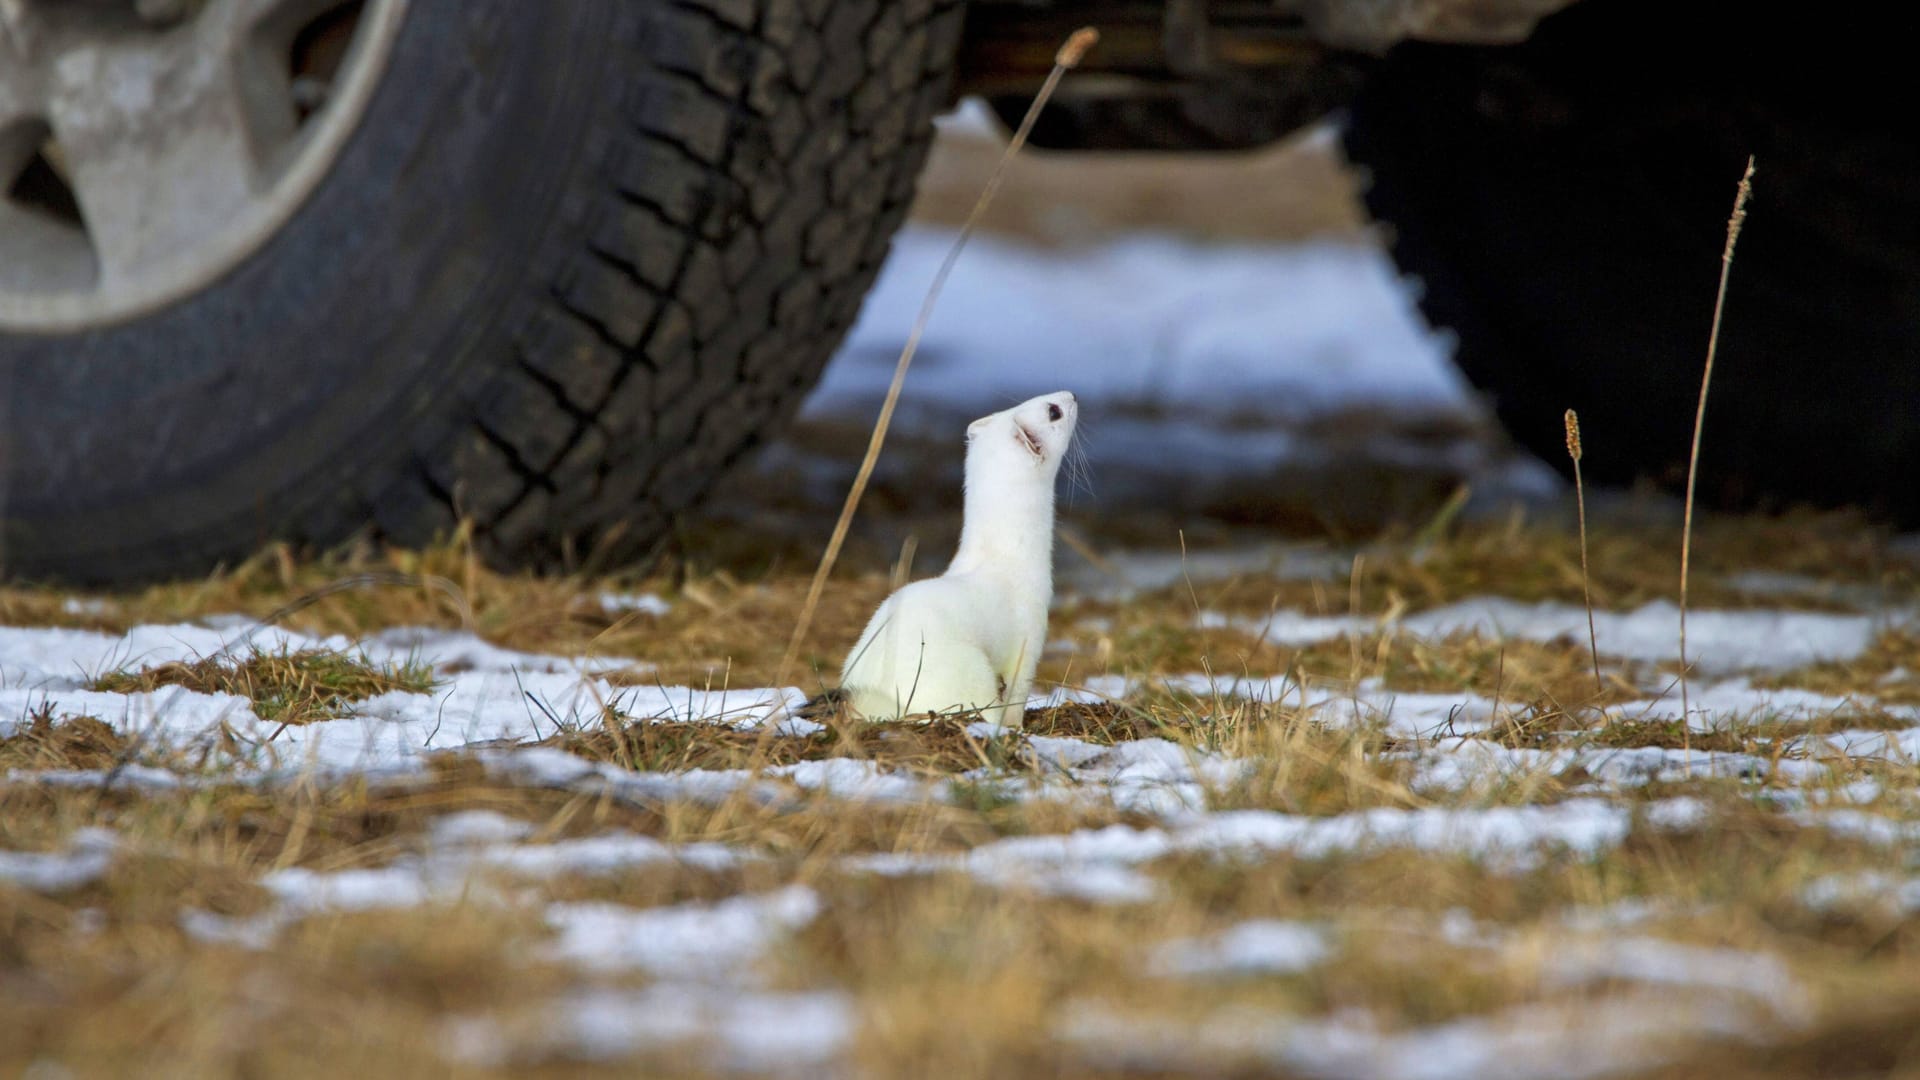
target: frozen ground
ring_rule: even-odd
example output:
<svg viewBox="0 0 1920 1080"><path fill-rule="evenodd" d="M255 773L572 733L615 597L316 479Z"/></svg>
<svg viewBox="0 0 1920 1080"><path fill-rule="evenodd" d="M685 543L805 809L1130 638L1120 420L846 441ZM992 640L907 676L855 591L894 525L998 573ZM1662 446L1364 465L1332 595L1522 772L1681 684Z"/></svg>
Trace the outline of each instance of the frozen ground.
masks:
<svg viewBox="0 0 1920 1080"><path fill-rule="evenodd" d="M1102 908L1152 908L1180 891L1168 868L1200 859L1230 866L1337 863L1397 851L1479 867L1493 878L1603 862L1626 845L1700 834L1725 807L1688 791L1690 784L1736 782L1802 830L1859 838L1891 868L1914 865L1920 829L1905 816L1914 792L1887 786L1920 752L1920 707L1790 689L1757 689L1754 681L1813 662L1852 662L1911 615L1755 611L1698 613L1700 661L1718 674L1694 687L1691 729L1760 731L1752 752L1581 744L1525 749L1481 735L1524 710L1471 693L1399 692L1370 681L1345 688L1175 673L1054 692L1034 705L1177 692L1217 710L1240 698L1292 703L1300 720L1323 731L1383 730L1409 789L1429 802L1318 813L1237 807L1236 799L1275 762L1191 739L1033 736L1020 743L1020 770L990 765L934 776L843 756L770 768L641 771L535 744L562 728L591 729L606 702L645 722L700 720L803 734L819 726L783 717L801 691L613 685L602 672L631 664L514 653L457 633L395 629L357 642L262 630L244 648L351 650L376 661L413 656L437 667L439 688L366 699L341 718L288 729L258 720L247 698L168 689L128 696L85 689L92 674L214 654L245 632L235 623L139 627L123 635L15 626L0 633L0 740L26 732L34 715L91 715L138 743L140 762L95 771L8 769L0 792L106 789L153 796L242 785L268 794L354 780L395 792L433 781L435 754L470 756L494 783L643 806L753 804L846 814L969 803L979 794L1122 822L978 840L963 849L866 851L810 863L804 877L712 899L655 904L540 898L541 883L660 871L722 873L791 864L753 838L678 842L616 829L554 839L536 822L485 810L447 812L398 855L345 869L284 866L259 877L269 903L243 916L183 906L176 926L201 948L272 952L301 923L457 904L534 907L545 932L532 957L573 973L570 988L501 1019L449 1012L434 1037L448 1066L512 1069L543 1062L615 1061L695 1047L702 1068L832 1075L850 1067L870 1010L842 987L771 975L788 941L825 916L821 878L968 879L985 891ZM1460 912L1398 918L1409 939L1531 967L1545 997L1413 1028L1356 1010L1324 1015L1227 1002L1208 1012L1146 1017L1086 986L1053 1023L1055 1049L1089 1068L1175 1070L1250 1067L1333 1077L1452 1077L1597 1075L1654 1067L1685 1039L1764 1040L1812 1021L1811 989L1773 952L1626 933L1679 901L1654 898L1601 909L1561 908L1551 934L1478 923ZM1153 944L1132 962L1142 978L1203 986L1330 978L1358 949L1346 913L1293 921L1260 916ZM0 887L55 899L100 887L140 845L107 826L88 826L48 850L0 851ZM1564 636L1564 617L1488 599L1402 618L1397 633L1440 640L1464 618L1491 634ZM1801 897L1807 910L1914 910L1912 878L1899 872L1857 871L1809 878ZM1608 666L1666 659L1659 617L1625 612L1600 635ZM1277 612L1262 632L1297 643L1378 631L1374 624ZM1676 716L1674 696L1652 677L1646 697L1591 712L1594 727ZM1548 782L1555 798L1489 801L1472 793ZM666 614L667 599L614 597L613 607ZM1849 716L1873 716L1873 731L1849 731ZM1902 673L1886 685L1901 697L1914 680Z"/></svg>

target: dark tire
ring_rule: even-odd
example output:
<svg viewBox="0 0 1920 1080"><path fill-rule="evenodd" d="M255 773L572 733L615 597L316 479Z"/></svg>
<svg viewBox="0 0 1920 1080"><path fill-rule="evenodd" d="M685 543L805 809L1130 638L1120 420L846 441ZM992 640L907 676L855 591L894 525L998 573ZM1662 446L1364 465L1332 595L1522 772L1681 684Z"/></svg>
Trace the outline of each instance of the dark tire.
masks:
<svg viewBox="0 0 1920 1080"><path fill-rule="evenodd" d="M100 583L199 573L277 538L323 547L362 534L417 545L471 520L484 551L501 563L548 563L564 552L628 555L646 548L732 463L791 414L849 325L906 209L949 78L962 11L934 0L587 0L557 5L471 0L411 4L385 79L333 170L288 224L248 261L199 294L136 321L62 336L0 335L0 503L7 574Z"/></svg>
<svg viewBox="0 0 1920 1080"><path fill-rule="evenodd" d="M1643 476L1671 486L1683 480L1733 190L1750 152L1758 161L1752 208L1737 248L1704 435L1701 486L1703 502L1727 508L1857 504L1913 524L1920 516L1920 203L1920 143L1904 110L1905 32L1876 9L1827 9L1800 20L1759 19L1730 2L1676 10L1647 0L1584 2L1545 22L1525 46L1497 48L1400 47L1374 70L1345 127L1349 156L1369 172L1368 205L1391 226L1395 259L1423 282L1428 317L1458 334L1458 360L1520 442L1565 470L1562 411L1581 414L1587 478L1621 484Z"/></svg>

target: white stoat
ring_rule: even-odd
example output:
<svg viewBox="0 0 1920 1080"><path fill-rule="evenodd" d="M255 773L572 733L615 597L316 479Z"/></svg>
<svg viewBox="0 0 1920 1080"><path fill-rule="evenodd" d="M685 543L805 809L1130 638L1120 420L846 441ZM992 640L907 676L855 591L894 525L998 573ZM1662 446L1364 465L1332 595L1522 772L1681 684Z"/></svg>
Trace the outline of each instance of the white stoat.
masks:
<svg viewBox="0 0 1920 1080"><path fill-rule="evenodd" d="M1078 403L1069 391L1034 398L972 422L967 429L963 526L957 553L942 576L905 585L881 604L842 667L840 698L863 718L880 720L977 710L1003 727L1019 728L1046 633L1052 584L1056 477L1075 430Z"/></svg>

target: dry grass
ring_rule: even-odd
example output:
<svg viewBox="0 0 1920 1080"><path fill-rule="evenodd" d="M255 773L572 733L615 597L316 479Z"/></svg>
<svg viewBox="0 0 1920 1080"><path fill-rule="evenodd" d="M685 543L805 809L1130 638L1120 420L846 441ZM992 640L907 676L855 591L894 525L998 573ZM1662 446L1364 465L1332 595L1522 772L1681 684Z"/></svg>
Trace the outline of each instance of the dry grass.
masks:
<svg viewBox="0 0 1920 1080"><path fill-rule="evenodd" d="M1451 530L1440 543L1390 535L1367 550L1353 581L1291 580L1255 575L1196 585L1199 608L1256 617L1278 608L1294 608L1317 614L1381 615L1390 611L1416 611L1476 596L1493 595L1524 602L1583 603L1579 535L1571 530L1530 523L1517 516L1502 525L1473 525ZM1812 610L1848 610L1851 606L1835 589L1846 584L1876 587L1888 607L1920 600L1920 560L1888 551L1888 535L1847 514L1778 518L1718 518L1700 522L1695 533L1690 598L1696 606L1734 609L1791 607ZM1596 525L1590 533L1591 596L1596 609L1629 611L1651 601L1679 598L1675 558L1681 536L1677 527ZM1806 592L1772 595L1738 589L1728 578L1753 571L1806 576L1815 586ZM1194 602L1183 584L1142 600L1194 608Z"/></svg>
<svg viewBox="0 0 1920 1080"><path fill-rule="evenodd" d="M805 594L805 582L777 572L746 582L725 570L692 571L642 578L497 573L483 567L470 544L459 537L425 551L348 551L306 561L281 546L201 582L158 586L126 594L79 598L51 589L0 586L0 624L70 626L115 633L142 624L164 624L235 613L263 619L343 579L377 577L381 581L329 594L276 623L305 634L362 637L396 625L466 629L506 648L568 656L643 657L657 665L657 679L679 685L765 684ZM886 590L877 570L835 588L820 609L815 646L801 656L808 672L837 671L840 655ZM674 604L665 616L607 606L606 594L670 595Z"/></svg>
<svg viewBox="0 0 1920 1080"><path fill-rule="evenodd" d="M527 912L470 905L322 918L297 926L270 952L200 947L167 923L88 918L80 932L78 912L13 909L0 892L0 928L31 979L0 979L0 1072L30 1076L29 1064L58 1062L74 1075L216 1076L223 1075L336 1076L343 1070L368 1076L479 1075L450 1065L439 1054L438 1025L449 1012L522 1007L564 986L563 974L534 960L525 944L538 938L538 920Z"/></svg>
<svg viewBox="0 0 1920 1080"><path fill-rule="evenodd" d="M106 877L72 892L45 896L0 883L0 1071L54 1058L80 1074L129 1074L587 1075L602 1067L529 1057L492 1070L444 1059L439 1032L454 1017L477 1017L509 1038L538 1031L542 1009L585 978L545 957L544 903L703 904L801 882L819 892L822 914L768 961L774 988L844 992L855 1015L854 1066L875 1076L1097 1075L1096 1063L1056 1036L1061 1023L1088 1010L1185 1031L1228 1015L1264 1024L1363 1013L1391 1032L1550 1001L1582 1009L1632 985L1554 983L1551 962L1569 940L1568 913L1640 903L1646 915L1597 939L1642 936L1776 956L1809 996L1807 1027L1774 1029L1778 1057L1717 1045L1673 1048L1680 1064L1753 1077L1807 1075L1825 1060L1883 1069L1908 1060L1920 962L1920 916L1870 904L1811 909L1804 890L1827 876L1900 871L1902 852L1796 823L1773 807L1831 800L1852 779L1880 784L1869 812L1912 822L1920 779L1909 762L1836 760L1826 781L1680 779L1608 796L1630 807L1685 794L1706 808L1699 824L1676 830L1637 816L1625 842L1589 858L1561 852L1521 868L1403 849L1310 856L1177 854L1138 867L1159 894L1148 903L1098 904L982 882L959 870L896 878L850 870L854 857L953 855L1006 839L1166 823L1079 791L1035 750L1050 738L1105 746L1161 738L1197 760L1214 754L1254 763L1202 788L1208 807L1331 818L1353 812L1546 806L1595 795L1588 774L1527 769L1455 792L1417 788L1411 747L1372 727L1326 728L1286 688L1338 689L1369 678L1396 692L1472 693L1500 701L1503 721L1481 737L1519 748L1679 747L1689 741L1674 723L1599 719L1650 673L1608 665L1597 693L1585 641L1420 640L1387 629L1302 649L1276 646L1248 630L1197 628L1198 609L1258 619L1276 606L1378 615L1484 594L1580 602L1577 537L1522 524L1458 527L1370 547L1356 581L1200 580L1122 603L1069 602L1054 627L1073 649L1048 657L1042 674L1067 681L1123 673L1145 684L1124 700L1035 711L1022 734L984 739L954 721L927 726L834 724L807 736L627 714L617 693L605 715L544 742L605 766L657 772L763 769L764 780L717 799L648 800L592 785L560 790L511 784L468 754L447 754L407 784L222 784L170 792L0 785L0 851L61 852L84 827L112 828L122 844ZM311 563L272 553L209 582L105 598L99 611L72 616L60 595L17 587L0 594L9 618L114 625L276 609L323 582L374 568L453 581L457 600L429 585L331 595L287 620L301 630L363 634L397 624L466 626L507 647L642 658L662 664L646 683L751 686L770 675L805 590L801 565L750 576L684 567L645 580L488 574L457 542L425 553L364 553ZM324 873L410 865L448 813L487 809L532 826L535 843L620 834L731 845L753 857L724 867L675 862L543 879L483 878L469 901L305 919L258 952L194 942L178 924L187 908L247 919L273 907L266 876L289 867ZM1913 597L1914 569L1845 519L1703 523L1695 541L1695 600L1760 603L1721 584L1724 573L1764 568L1877 587L1897 604ZM1831 718L1753 721L1689 738L1694 749L1796 757L1806 737L1843 729L1904 728L1920 647L1910 631L1890 629L1859 659L1775 674L1767 681L1861 700ZM126 690L172 682L269 698L282 686L285 715L321 717L384 673L344 658L288 655L119 675ZM1165 942L1222 931L1248 919L1294 919L1325 928L1333 959L1298 972L1177 980L1150 967ZM113 768L130 749L106 724L44 705L0 741L0 772ZM1669 533L1601 526L1590 539L1595 605L1618 609L1674 594ZM848 804L780 778L785 767L843 758L923 782L939 801ZM886 586L878 564L858 567L822 603L812 659L829 671ZM1267 676L1281 692L1253 700L1165 687L1167 675ZM696 1075L709 1058L671 1046L604 1065L606 1072ZM607 610L601 594L650 590L671 600L665 616ZM1273 1061L1226 1057L1217 1072L1276 1075ZM1441 932L1464 916L1497 941L1476 945ZM1069 797L1019 798L1043 780Z"/></svg>
<svg viewBox="0 0 1920 1080"><path fill-rule="evenodd" d="M739 769L782 766L838 758L874 762L890 770L925 776L945 776L979 769L1025 771L1024 740L1020 733L979 737L966 730L971 717L939 719L924 723L865 723L838 719L816 734L782 734L705 721L633 720L620 714L616 702L598 728L557 734L543 744L636 771L683 771L691 769Z"/></svg>
<svg viewBox="0 0 1920 1080"><path fill-rule="evenodd" d="M857 1060L878 1075L1044 1075L1080 1069L1054 1038L1055 1026L1075 1004L1176 1027L1231 1008L1243 1017L1306 1018L1362 1010L1389 1030L1419 1027L1546 999L1577 1001L1606 993L1605 985L1557 991L1546 988L1555 944L1574 936L1559 923L1563 912L1649 898L1661 906L1632 933L1716 948L1753 949L1782 957L1795 974L1823 990L1817 1014L1845 1025L1850 1014L1914 973L1920 921L1807 915L1797 893L1816 876L1878 865L1878 852L1783 826L1724 796L1709 827L1678 834L1641 825L1621 850L1595 861L1561 857L1517 876L1454 858L1401 851L1358 857L1237 861L1199 855L1163 861L1153 871L1167 893L1152 905L1109 907L987 890L959 878L842 880L828 883L826 915L802 933L783 970L794 985L828 981L853 993L863 1020ZM1223 929L1249 917L1299 920L1326 926L1338 959L1301 973L1174 982L1151 975L1146 963L1159 943ZM1464 915L1505 936L1490 946L1448 939L1438 931L1443 919Z"/></svg>
<svg viewBox="0 0 1920 1080"><path fill-rule="evenodd" d="M92 716L59 714L50 700L31 713L11 735L0 737L0 775L11 769L31 770L104 769L117 764L127 749L128 741L109 725Z"/></svg>
<svg viewBox="0 0 1920 1080"><path fill-rule="evenodd" d="M421 663L377 664L367 659L324 650L304 649L269 653L256 651L236 656L214 655L189 662L177 661L140 669L108 673L93 678L89 689L118 693L143 693L171 685L202 693L227 693L249 698L259 719L286 724L307 724L344 716L353 703L392 691L426 693L435 685L430 667Z"/></svg>
<svg viewBox="0 0 1920 1080"><path fill-rule="evenodd" d="M263 618L321 587L361 574L405 575L410 585L375 585L334 593L280 621L289 630L360 637L393 626L464 627L503 647L569 656L632 657L658 665L644 681L697 686L760 686L771 677L807 590L796 565L761 566L751 578L714 565L681 564L644 577L546 576L495 573L481 566L471 546L457 537L426 551L358 551L305 561L279 546L204 581L80 599L52 590L0 585L0 624L84 627L106 631L234 613ZM1196 608L1253 619L1285 607L1321 614L1410 612L1477 595L1581 603L1578 537L1573 531L1515 521L1453 528L1438 539L1387 535L1368 548L1356 581L1290 580L1255 574L1174 587L1117 604L1062 600L1054 621L1064 631L1089 618L1113 618L1115 631L1087 637L1083 657L1104 650L1132 667L1194 671L1203 655L1220 671L1237 671L1242 654L1257 673L1284 673L1286 660L1241 635L1196 633L1189 626ZM1920 600L1920 563L1888 551L1886 535L1844 515L1777 519L1708 519L1696 529L1692 597L1700 607L1843 609L1850 605L1838 591L1765 596L1733 588L1725 578L1749 570L1805 575L1829 586L1875 586L1889 607ZM1597 525L1590 539L1594 604L1621 611L1678 595L1673 565L1678 529ZM794 681L811 690L825 684L885 591L889 556L856 562L824 596ZM607 593L654 593L672 602L665 615L610 609L601 599ZM1061 675L1070 680L1095 674L1082 659ZM923 545L921 566L935 565L938 558ZM1100 643L1132 629L1134 638Z"/></svg>

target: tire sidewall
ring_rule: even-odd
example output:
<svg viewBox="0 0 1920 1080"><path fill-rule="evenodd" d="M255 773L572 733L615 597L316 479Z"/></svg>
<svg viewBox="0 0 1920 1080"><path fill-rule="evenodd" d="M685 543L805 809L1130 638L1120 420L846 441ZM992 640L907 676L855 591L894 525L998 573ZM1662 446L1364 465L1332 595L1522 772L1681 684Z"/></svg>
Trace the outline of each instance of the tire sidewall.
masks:
<svg viewBox="0 0 1920 1080"><path fill-rule="evenodd" d="M472 373L475 349L515 307L514 289L536 251L580 129L567 123L565 70L592 65L606 4L572 4L549 10L506 0L409 4L383 80L330 172L282 230L214 286L150 316L78 334L0 337L0 378L6 379L6 442L0 464L8 571L27 575L89 559L119 560L111 576L177 563L183 550L265 540L363 476L394 468L445 438L441 396Z"/></svg>

